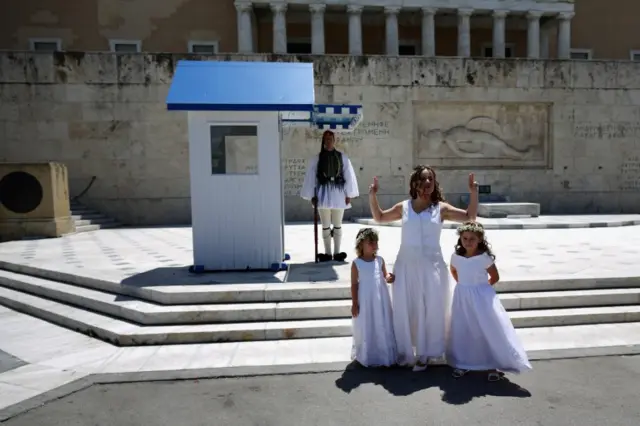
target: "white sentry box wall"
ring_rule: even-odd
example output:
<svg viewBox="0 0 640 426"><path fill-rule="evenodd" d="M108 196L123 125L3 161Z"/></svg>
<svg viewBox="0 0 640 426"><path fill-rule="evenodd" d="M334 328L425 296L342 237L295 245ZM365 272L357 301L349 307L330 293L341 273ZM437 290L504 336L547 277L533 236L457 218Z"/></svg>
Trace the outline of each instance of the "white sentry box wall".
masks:
<svg viewBox="0 0 640 426"><path fill-rule="evenodd" d="M284 255L284 209L281 164L281 146L279 112L268 112L190 111L188 115L193 243L194 255L194 265L205 270L269 269L273 263L281 263ZM257 174L212 174L211 126L257 126L258 139Z"/></svg>

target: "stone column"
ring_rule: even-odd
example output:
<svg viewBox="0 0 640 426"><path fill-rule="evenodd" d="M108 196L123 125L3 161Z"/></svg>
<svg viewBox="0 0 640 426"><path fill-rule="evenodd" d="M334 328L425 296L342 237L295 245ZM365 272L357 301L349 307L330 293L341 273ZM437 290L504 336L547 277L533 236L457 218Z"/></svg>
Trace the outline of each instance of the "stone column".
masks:
<svg viewBox="0 0 640 426"><path fill-rule="evenodd" d="M287 3L271 3L270 5L273 16L273 52L279 54L287 54L287 42L286 19Z"/></svg>
<svg viewBox="0 0 640 426"><path fill-rule="evenodd" d="M463 57L469 57L471 52L470 51L470 18L473 13L473 9L458 9L458 56Z"/></svg>
<svg viewBox="0 0 640 426"><path fill-rule="evenodd" d="M252 16L252 3L248 1L238 1L234 3L237 11L237 27L238 49L238 53L253 53L254 51L253 45Z"/></svg>
<svg viewBox="0 0 640 426"><path fill-rule="evenodd" d="M505 10L496 10L493 14L493 29L492 52L492 56L495 58L505 58L505 54L506 18L509 12Z"/></svg>
<svg viewBox="0 0 640 426"><path fill-rule="evenodd" d="M398 14L400 11L400 7L385 7L384 10L386 17L386 55L397 56L399 55L399 47L398 24Z"/></svg>
<svg viewBox="0 0 640 426"><path fill-rule="evenodd" d="M558 16L559 23L558 24L558 59L570 59L571 41L571 20L575 14L570 12L568 13L560 13Z"/></svg>
<svg viewBox="0 0 640 426"><path fill-rule="evenodd" d="M363 6L355 5L346 6L349 17L349 55L362 55L363 51L362 42L362 31L361 14L363 10Z"/></svg>
<svg viewBox="0 0 640 426"><path fill-rule="evenodd" d="M528 25L527 50L527 57L530 59L539 59L540 55L540 19L543 13L539 11L529 11L527 14Z"/></svg>
<svg viewBox="0 0 640 426"><path fill-rule="evenodd" d="M312 54L318 55L325 54L325 41L324 16L326 5L324 4L312 4L309 6L311 14L312 52Z"/></svg>
<svg viewBox="0 0 640 426"><path fill-rule="evenodd" d="M437 8L422 8L422 55L429 57L435 57L435 16L437 12Z"/></svg>

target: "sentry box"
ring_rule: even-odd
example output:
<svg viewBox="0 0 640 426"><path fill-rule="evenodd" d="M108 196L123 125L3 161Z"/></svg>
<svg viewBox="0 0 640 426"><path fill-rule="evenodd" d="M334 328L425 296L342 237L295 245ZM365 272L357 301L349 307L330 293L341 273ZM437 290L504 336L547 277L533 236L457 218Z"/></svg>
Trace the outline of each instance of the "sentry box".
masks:
<svg viewBox="0 0 640 426"><path fill-rule="evenodd" d="M191 205L194 261L193 272L244 270L286 269L288 257L284 251L284 203L282 170L281 131L283 126L304 126L346 132L352 131L362 119L362 107L358 105L315 105L313 63L228 62L216 61L180 61L177 66L166 102L169 111L188 111Z"/></svg>

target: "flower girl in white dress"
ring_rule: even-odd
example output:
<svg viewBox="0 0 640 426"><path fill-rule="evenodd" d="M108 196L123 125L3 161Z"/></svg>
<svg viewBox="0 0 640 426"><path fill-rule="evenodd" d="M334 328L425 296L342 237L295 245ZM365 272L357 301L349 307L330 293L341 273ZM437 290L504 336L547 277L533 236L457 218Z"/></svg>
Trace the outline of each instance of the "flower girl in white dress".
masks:
<svg viewBox="0 0 640 426"><path fill-rule="evenodd" d="M378 234L371 228L361 228L356 237L356 250L358 257L353 261L351 269L352 319L353 337L352 358L365 367L374 367L391 366L395 364L397 353L393 327L390 294L386 283L394 282L394 275L388 273L383 258L377 255L378 245Z"/></svg>
<svg viewBox="0 0 640 426"><path fill-rule="evenodd" d="M447 356L448 362L455 368L453 377L461 377L470 370L489 371L488 381L496 381L502 378L500 371L519 373L530 370L532 367L507 313L493 287L499 281L499 274L482 225L478 223L468 222L458 228L459 238L450 262L450 270L457 282L453 299L449 346Z"/></svg>

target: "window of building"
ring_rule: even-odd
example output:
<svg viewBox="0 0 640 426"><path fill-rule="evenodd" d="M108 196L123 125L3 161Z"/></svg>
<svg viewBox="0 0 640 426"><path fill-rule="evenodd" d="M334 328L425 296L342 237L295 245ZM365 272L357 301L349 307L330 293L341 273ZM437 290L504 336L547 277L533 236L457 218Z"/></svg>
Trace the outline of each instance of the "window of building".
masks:
<svg viewBox="0 0 640 426"><path fill-rule="evenodd" d="M640 61L640 50L631 50L630 53L630 60L635 61Z"/></svg>
<svg viewBox="0 0 640 426"><path fill-rule="evenodd" d="M311 42L305 41L299 40L301 41L292 41L287 43L287 53L292 54L312 54L312 47Z"/></svg>
<svg viewBox="0 0 640 426"><path fill-rule="evenodd" d="M188 47L190 53L206 55L211 55L219 53L219 45L218 41L190 41Z"/></svg>
<svg viewBox="0 0 640 426"><path fill-rule="evenodd" d="M591 60L592 58L592 50L590 49L571 49L570 52L570 58L574 60Z"/></svg>
<svg viewBox="0 0 640 426"><path fill-rule="evenodd" d="M30 50L37 51L62 51L62 43L61 39L55 38L33 38L29 40Z"/></svg>
<svg viewBox="0 0 640 426"><path fill-rule="evenodd" d="M141 52L141 42L138 40L110 40L110 51L117 53L137 53Z"/></svg>
<svg viewBox="0 0 640 426"><path fill-rule="evenodd" d="M489 58L493 57L493 48L492 44L486 44L482 46L482 57L486 57ZM513 44L506 44L505 47L505 56L506 58L510 58L514 57L514 48Z"/></svg>

